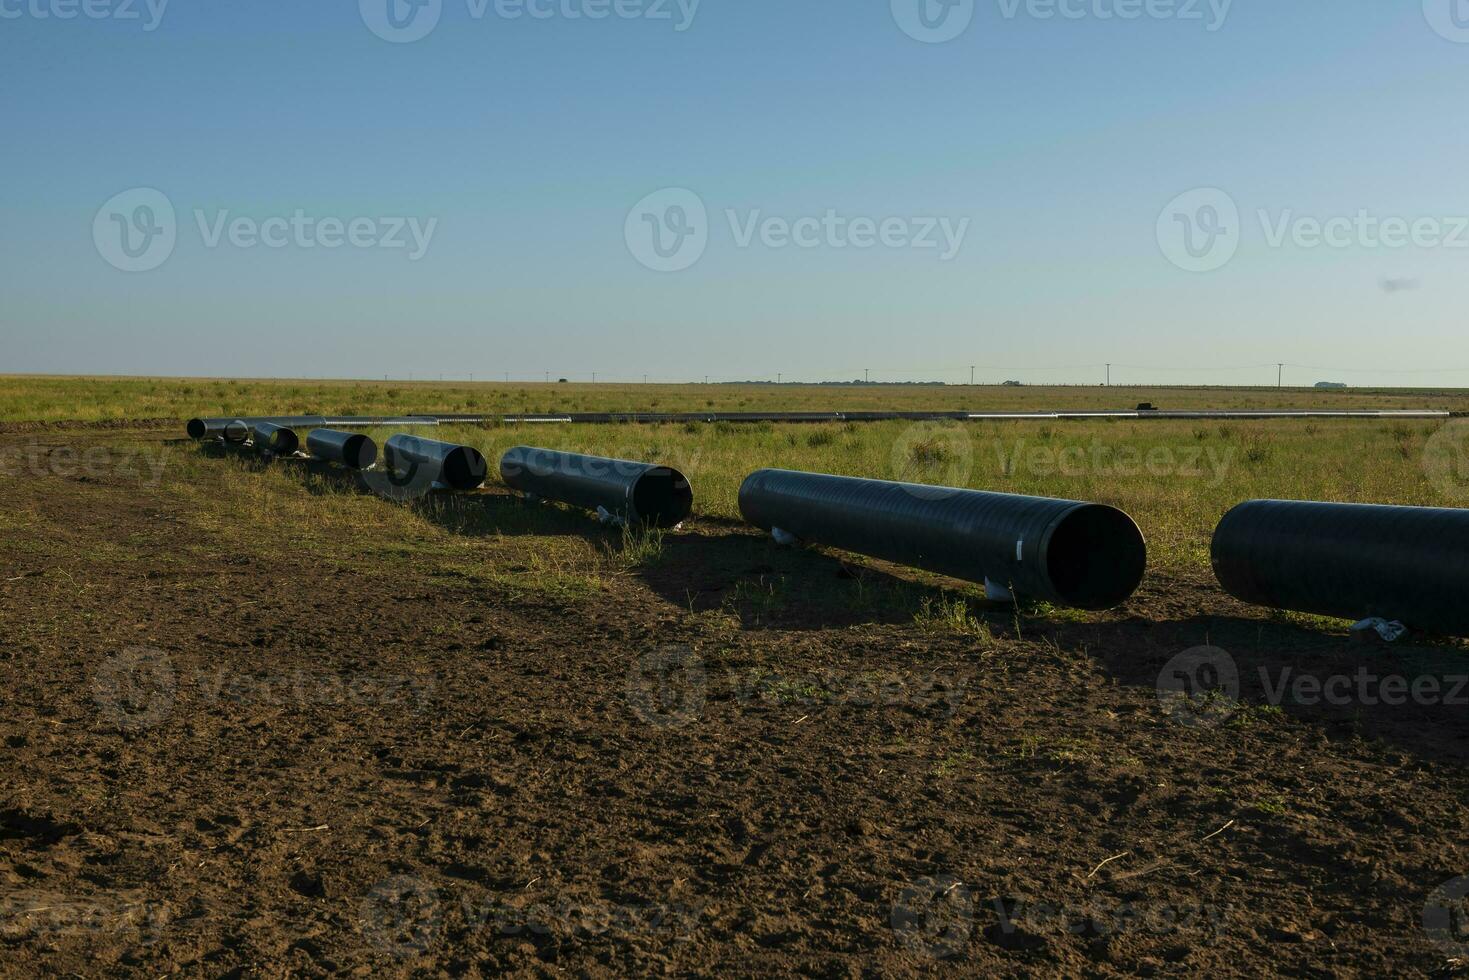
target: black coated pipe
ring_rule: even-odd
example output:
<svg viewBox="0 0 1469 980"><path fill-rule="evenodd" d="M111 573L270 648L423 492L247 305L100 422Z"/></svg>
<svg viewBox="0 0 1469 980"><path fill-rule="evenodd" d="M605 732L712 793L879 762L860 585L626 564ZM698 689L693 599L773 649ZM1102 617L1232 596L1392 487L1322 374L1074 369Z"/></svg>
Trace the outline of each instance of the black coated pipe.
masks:
<svg viewBox="0 0 1469 980"><path fill-rule="evenodd" d="M524 493L592 510L600 509L630 523L642 523L660 527L672 527L686 519L692 511L693 495L690 483L683 474L669 466L562 452L542 448L519 446L508 450L501 458L499 467L502 480L509 486Z"/></svg>
<svg viewBox="0 0 1469 980"><path fill-rule="evenodd" d="M299 416L194 418L188 421L185 429L191 438L202 439L220 435L223 428L236 421L242 421L250 426L263 422L296 429L308 429L322 427L354 428L363 427L379 427L437 426L440 422L437 416L409 416L387 417L361 416L312 416Z"/></svg>
<svg viewBox="0 0 1469 980"><path fill-rule="evenodd" d="M374 441L364 434L352 433L329 429L315 429L308 434L307 447L312 456L325 461L339 464L351 469L366 470L375 464L378 454L378 448Z"/></svg>
<svg viewBox="0 0 1469 980"><path fill-rule="evenodd" d="M235 445L243 445L250 440L252 433L250 425L244 421L236 419L230 421L219 427L218 435L224 442Z"/></svg>
<svg viewBox="0 0 1469 980"><path fill-rule="evenodd" d="M1085 609L1108 609L1125 601L1139 586L1146 567L1146 545L1137 524L1122 510L1099 504L770 469L748 475L739 492L739 509L747 522L768 531L780 530L801 539L977 582L987 580L1020 595Z"/></svg>
<svg viewBox="0 0 1469 980"><path fill-rule="evenodd" d="M276 456L292 456L300 449L300 440L294 429L262 421L256 423L251 427L254 445L258 451L271 453Z"/></svg>
<svg viewBox="0 0 1469 980"><path fill-rule="evenodd" d="M488 465L483 455L472 447L452 444L399 433L386 441L384 448L384 459L389 471L400 480L438 484L457 491L468 491L482 486L488 476Z"/></svg>
<svg viewBox="0 0 1469 980"><path fill-rule="evenodd" d="M1214 533L1211 549L1213 567L1220 586L1240 600L1257 605L1349 619L1380 617L1424 630L1455 636L1469 636L1469 510L1460 509L1270 500L1254 500L1240 504L1225 515Z"/></svg>
<svg viewBox="0 0 1469 980"><path fill-rule="evenodd" d="M905 421L997 421L1118 419L1123 420L1282 419L1441 419L1451 417L1448 411L1410 410L1265 410L1177 411L1100 410L1063 412L1051 411L978 413L962 411L907 412L862 411L817 413L740 413L718 412L686 413L554 413L539 415L432 414L398 417L334 417L320 416L248 417L242 420L250 424L263 421L298 429L321 427L335 428L433 426L444 424L531 423L601 424L618 423L803 423ZM198 418L188 421L188 434L197 440L220 435L219 430L235 418Z"/></svg>

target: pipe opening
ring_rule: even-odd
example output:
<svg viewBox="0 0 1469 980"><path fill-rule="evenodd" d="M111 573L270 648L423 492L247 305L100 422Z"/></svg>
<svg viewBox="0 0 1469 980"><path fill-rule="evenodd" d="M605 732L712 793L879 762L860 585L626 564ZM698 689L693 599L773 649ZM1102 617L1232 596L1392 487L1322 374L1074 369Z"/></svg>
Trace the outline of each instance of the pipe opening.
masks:
<svg viewBox="0 0 1469 980"><path fill-rule="evenodd" d="M282 428L275 431L268 447L271 451L279 455L286 456L294 455L299 451L300 445L299 438L294 430Z"/></svg>
<svg viewBox="0 0 1469 980"><path fill-rule="evenodd" d="M632 493L632 509L636 519L648 524L660 527L672 527L687 519L692 512L693 495L690 483L682 474L672 468L659 466L649 469L635 480Z"/></svg>
<svg viewBox="0 0 1469 980"><path fill-rule="evenodd" d="M444 458L440 476L441 481L453 490L464 491L476 489L483 485L487 478L488 469L485 457L477 450L471 447L459 446L450 451Z"/></svg>
<svg viewBox="0 0 1469 980"><path fill-rule="evenodd" d="M202 418L193 418L188 421L187 426L187 433L190 438L197 440L202 440L207 436L208 432L207 425Z"/></svg>
<svg viewBox="0 0 1469 980"><path fill-rule="evenodd" d="M357 433L345 440L342 447L343 464L348 467L360 470L368 469L376 462L378 451L376 444L368 437Z"/></svg>
<svg viewBox="0 0 1469 980"><path fill-rule="evenodd" d="M1077 508L1066 515L1052 533L1045 555L1047 574L1061 599L1067 604L1081 609L1098 610L1115 607L1130 597L1141 583L1146 567L1146 544L1136 523L1121 510L1101 505L1088 505Z"/></svg>

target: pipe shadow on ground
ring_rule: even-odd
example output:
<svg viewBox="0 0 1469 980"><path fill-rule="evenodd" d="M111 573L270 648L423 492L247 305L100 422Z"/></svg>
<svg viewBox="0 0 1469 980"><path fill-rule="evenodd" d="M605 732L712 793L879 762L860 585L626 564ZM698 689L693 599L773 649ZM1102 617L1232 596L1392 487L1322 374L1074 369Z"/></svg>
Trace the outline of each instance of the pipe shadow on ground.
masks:
<svg viewBox="0 0 1469 980"><path fill-rule="evenodd" d="M766 535L733 523L704 519L686 530L665 533L660 555L634 568L637 575L651 591L671 603L695 613L723 610L737 616L743 629L813 631L862 625L913 625L915 614L928 602L932 608L961 591L968 614L1000 625L1014 617L1012 607L986 602L974 595L972 585L955 581L952 588L910 580L864 562L849 562L830 550L778 546Z"/></svg>

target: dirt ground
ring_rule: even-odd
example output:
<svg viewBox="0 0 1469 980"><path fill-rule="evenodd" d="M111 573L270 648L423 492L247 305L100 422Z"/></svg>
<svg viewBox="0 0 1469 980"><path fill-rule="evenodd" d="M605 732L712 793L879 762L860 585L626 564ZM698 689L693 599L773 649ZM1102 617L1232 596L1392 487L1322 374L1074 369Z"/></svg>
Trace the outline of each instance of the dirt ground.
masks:
<svg viewBox="0 0 1469 980"><path fill-rule="evenodd" d="M22 459L0 478L0 665L5 783L0 791L0 973L8 976L663 975L914 976L938 971L991 975L1418 975L1453 972L1469 949L1460 900L1469 889L1469 708L1464 647L1415 637L1390 646L1352 642L1341 631L1239 605L1218 591L1207 573L1151 573L1134 600L1106 615L984 608L984 627L923 625L906 608L870 598L906 591L937 602L941 591L904 570L775 546L732 523L696 520L668 537L663 558L587 595L516 586L473 567L516 563L556 535L601 534L586 522L558 516L543 533L433 534L409 558L383 563L349 539L319 553L262 517L260 533L219 528L206 500L149 475L147 453L196 454L169 432L7 432L0 439ZM1199 659L1238 682L1237 699L1176 700L1168 677L1199 675ZM1353 676L1353 692L1326 705L1295 680ZM1402 705L1357 673L1419 681L1421 695ZM75 464L92 447L111 455L102 475ZM244 492L219 460L219 493ZM492 490L480 506L519 507Z"/></svg>

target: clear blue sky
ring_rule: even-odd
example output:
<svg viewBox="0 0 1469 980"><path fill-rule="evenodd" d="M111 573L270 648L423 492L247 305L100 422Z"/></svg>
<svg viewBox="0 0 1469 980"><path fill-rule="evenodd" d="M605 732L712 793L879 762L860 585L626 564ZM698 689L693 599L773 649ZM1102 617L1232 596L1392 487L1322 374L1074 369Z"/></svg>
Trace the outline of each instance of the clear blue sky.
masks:
<svg viewBox="0 0 1469 980"><path fill-rule="evenodd" d="M702 0L692 18L673 0L668 16L579 17L599 0L540 0L552 16L508 18L474 0L444 0L434 29L411 44L379 38L385 0L237 4L171 0L156 23L144 0L122 16L57 18L84 0L0 0L4 138L0 145L0 372L358 377L407 376L642 379L758 378L907 378L1004 380L1091 382L1111 360L1114 382L1274 383L1275 361L1292 363L1286 381L1469 386L1469 246L1454 219L1469 214L1469 8L1458 32L1443 1L1235 0L1221 24L1206 0L1196 21L1173 16L1108 17L1120 0L1068 0L1081 18L1047 18L1017 0L977 0L970 25L951 41L926 44L905 34L889 1ZM739 240L750 217L819 218L829 212L918 232L928 216L969 225L957 253L817 237L810 249ZM372 243L404 217L432 230L424 249L355 246L309 248L292 232L280 248L208 240L219 220L289 218L299 209L309 220L371 218ZM647 220L629 211L660 188L688 188L707 209L707 248L689 269L652 271L628 244ZM1232 260L1204 273L1178 267L1158 229L1179 226L1164 206L1193 188L1220 188L1239 209ZM1373 247L1355 230L1344 247L1272 244L1258 211L1273 222L1369 215L1434 221L1441 244ZM156 269L121 272L97 244L136 218L133 188L156 188L176 211L176 243ZM398 23L423 26L404 3Z"/></svg>

